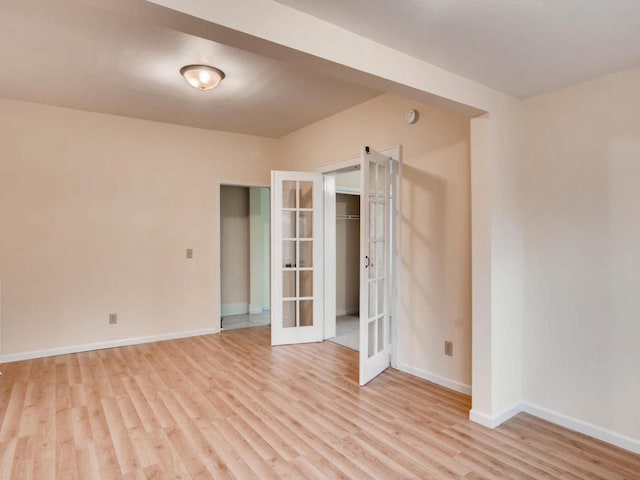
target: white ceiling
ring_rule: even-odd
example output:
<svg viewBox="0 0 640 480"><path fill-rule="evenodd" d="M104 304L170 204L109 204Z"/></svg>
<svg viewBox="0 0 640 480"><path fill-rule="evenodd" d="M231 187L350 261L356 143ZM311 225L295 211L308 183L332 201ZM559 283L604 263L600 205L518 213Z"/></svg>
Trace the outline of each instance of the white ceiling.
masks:
<svg viewBox="0 0 640 480"><path fill-rule="evenodd" d="M276 0L279 2L458 74L514 96L526 97L608 74L640 66L640 0Z"/></svg>
<svg viewBox="0 0 640 480"><path fill-rule="evenodd" d="M381 92L295 68L279 61L165 28L155 26L71 0L3 0L0 4L0 96L73 108L219 130L273 137L278 137L374 97ZM191 88L178 73L179 67L189 63L210 63L225 71L227 77L216 90L202 92Z"/></svg>

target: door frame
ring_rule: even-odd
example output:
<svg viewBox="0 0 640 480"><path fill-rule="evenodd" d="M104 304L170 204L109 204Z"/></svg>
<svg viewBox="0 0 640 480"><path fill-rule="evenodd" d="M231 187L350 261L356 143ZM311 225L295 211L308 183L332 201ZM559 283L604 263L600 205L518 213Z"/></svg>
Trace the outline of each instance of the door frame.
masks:
<svg viewBox="0 0 640 480"><path fill-rule="evenodd" d="M335 290L336 280L335 249L336 227L336 197L335 174L342 171L348 171L360 167L360 155L343 160L316 167L315 171L324 174L324 260L324 340L335 337L336 327L336 299ZM401 298L401 273L399 269L401 258L401 205L401 190L400 195L396 195L392 210L393 226L391 233L392 259L393 271L391 275L395 286L390 295L391 319L391 366L398 370L400 363L400 347L403 343L400 318L401 314L400 302ZM397 161L398 168L397 177L400 184L402 180L402 144L378 150L378 152Z"/></svg>
<svg viewBox="0 0 640 480"><path fill-rule="evenodd" d="M238 180L218 180L215 184L215 196L217 200L218 212L214 219L214 235L216 236L217 244L216 250L217 254L215 265L216 278L218 279L217 298L217 326L218 332L222 331L222 299L221 290L222 286L221 269L222 247L221 242L221 186L230 186L252 188L266 188L270 191L271 188L270 183L260 182L253 182ZM269 228L271 229L272 218L269 218ZM271 275L269 270L269 282L271 282Z"/></svg>

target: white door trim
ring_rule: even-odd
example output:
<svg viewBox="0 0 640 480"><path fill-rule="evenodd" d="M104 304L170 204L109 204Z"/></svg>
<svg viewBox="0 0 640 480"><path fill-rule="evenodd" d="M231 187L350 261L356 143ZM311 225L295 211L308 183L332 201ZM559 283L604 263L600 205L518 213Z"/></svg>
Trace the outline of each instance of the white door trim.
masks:
<svg viewBox="0 0 640 480"><path fill-rule="evenodd" d="M336 271L336 255L337 255L335 242L336 236L336 180L334 175L323 175L323 190L324 212L323 224L324 228L324 255L323 259L324 277L324 305L323 338L325 340L332 338L336 336L336 281L337 276ZM333 237L327 235L327 231L333 232Z"/></svg>
<svg viewBox="0 0 640 480"><path fill-rule="evenodd" d="M326 173L336 173L340 171L349 169L360 166L360 160L358 156L352 157L320 166L315 169L316 172L325 174Z"/></svg>

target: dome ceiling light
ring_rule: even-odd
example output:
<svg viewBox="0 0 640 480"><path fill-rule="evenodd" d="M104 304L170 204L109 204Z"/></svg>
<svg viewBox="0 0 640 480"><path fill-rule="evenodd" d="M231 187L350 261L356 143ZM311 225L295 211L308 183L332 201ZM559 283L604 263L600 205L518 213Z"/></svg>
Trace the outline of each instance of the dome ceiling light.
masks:
<svg viewBox="0 0 640 480"><path fill-rule="evenodd" d="M213 89L218 86L221 81L225 78L225 73L219 69L208 65L198 64L184 65L180 70L180 73L191 86L201 91Z"/></svg>

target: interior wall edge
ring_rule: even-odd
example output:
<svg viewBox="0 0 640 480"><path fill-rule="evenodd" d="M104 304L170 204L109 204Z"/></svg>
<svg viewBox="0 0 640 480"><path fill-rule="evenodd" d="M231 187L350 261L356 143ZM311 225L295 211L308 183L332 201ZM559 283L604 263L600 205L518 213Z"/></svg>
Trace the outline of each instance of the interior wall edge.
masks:
<svg viewBox="0 0 640 480"><path fill-rule="evenodd" d="M499 426L503 423L522 412L522 403L519 402L495 415L491 415L474 408L469 413L469 419L474 422L488 428L493 429Z"/></svg>

